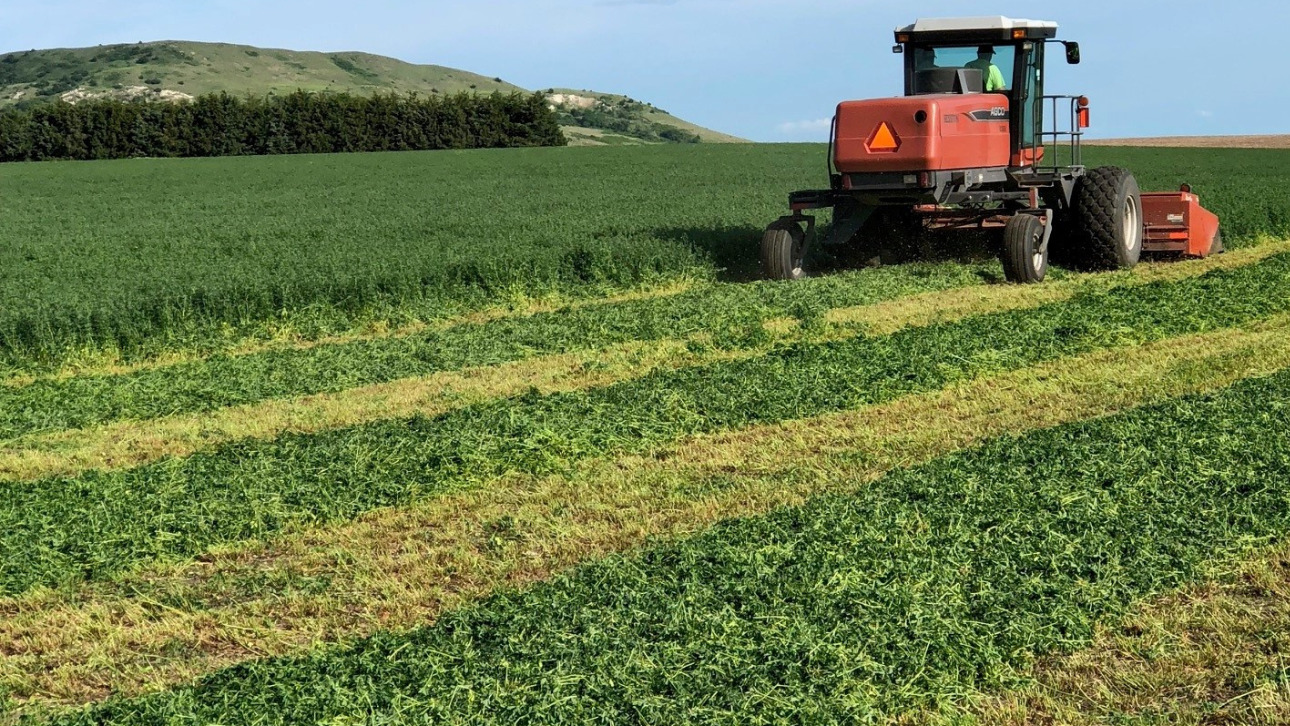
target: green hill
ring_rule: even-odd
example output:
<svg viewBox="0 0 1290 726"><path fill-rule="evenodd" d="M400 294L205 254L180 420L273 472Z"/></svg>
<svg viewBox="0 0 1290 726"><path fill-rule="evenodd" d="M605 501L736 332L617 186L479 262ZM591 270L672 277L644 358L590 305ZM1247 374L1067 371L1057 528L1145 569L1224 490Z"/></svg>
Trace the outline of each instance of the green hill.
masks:
<svg viewBox="0 0 1290 726"><path fill-rule="evenodd" d="M83 48L18 51L0 55L0 108L38 104L60 99L72 102L95 97L181 101L189 97L214 92L242 95L284 94L300 89L315 92L453 94L527 91L506 81L444 66L413 64L382 56L357 52L324 53L260 48L229 44L176 41L162 41ZM699 127L625 96L587 91L567 91L562 94L574 99L569 104L553 103L566 119L566 132L573 144L587 145L681 141L725 142L742 140ZM548 95L561 93L551 88Z"/></svg>
<svg viewBox="0 0 1290 726"><path fill-rule="evenodd" d="M583 90L553 88L545 91L561 115L566 135L573 145L614 145L647 143L651 141L676 142L733 143L745 140L692 124L650 104L622 95Z"/></svg>

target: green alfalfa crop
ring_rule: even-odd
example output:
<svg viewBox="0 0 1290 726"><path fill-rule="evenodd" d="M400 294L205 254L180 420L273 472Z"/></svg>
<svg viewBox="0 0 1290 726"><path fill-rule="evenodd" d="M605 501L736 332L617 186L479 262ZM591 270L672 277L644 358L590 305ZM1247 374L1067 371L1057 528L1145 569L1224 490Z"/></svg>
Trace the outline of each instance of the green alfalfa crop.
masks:
<svg viewBox="0 0 1290 726"><path fill-rule="evenodd" d="M1225 242L1230 246L1241 246L1266 237L1284 239L1290 236L1290 185L1285 184L1290 162L1290 150L1270 149L1086 147L1083 160L1090 166L1113 164L1132 170L1144 191L1173 191L1185 183L1191 185L1204 206L1219 216Z"/></svg>
<svg viewBox="0 0 1290 726"><path fill-rule="evenodd" d="M220 351L249 338L270 339L284 324L305 337L319 337L369 323L432 320L513 298L553 293L576 298L679 279L746 278L757 273L756 245L764 224L783 213L787 191L824 185L821 145L685 146L604 149L513 150L192 160L156 160L12 166L0 178L0 194L9 202L0 222L0 370L31 371L56 367L88 350L109 349L132 361L179 349ZM1286 151L1088 149L1087 164L1116 163L1136 171L1145 188L1172 188L1187 180L1222 218L1228 244L1290 234Z"/></svg>
<svg viewBox="0 0 1290 726"><path fill-rule="evenodd" d="M0 193L11 205L0 221L0 269L0 365L22 368L57 363L87 347L117 348L129 358L177 348L220 347L228 335L270 335L269 322L285 317L306 334L325 334L380 317L435 319L521 295L586 297L681 278L712 278L715 257L729 258L735 233L747 233L746 223L776 213L783 195L768 178L756 189L718 184L737 162L770 172L789 185L806 182L806 158L795 148L771 148L742 161L716 148L698 148L681 155L674 151L543 149L110 162L72 166L35 164L12 167L0 180ZM735 230L709 238L703 230L724 228Z"/></svg>

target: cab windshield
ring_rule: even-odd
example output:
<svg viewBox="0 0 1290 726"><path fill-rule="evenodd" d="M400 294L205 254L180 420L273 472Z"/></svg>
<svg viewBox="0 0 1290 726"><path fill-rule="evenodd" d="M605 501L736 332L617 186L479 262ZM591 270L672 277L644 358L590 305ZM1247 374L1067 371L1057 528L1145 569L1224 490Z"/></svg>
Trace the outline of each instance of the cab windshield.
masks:
<svg viewBox="0 0 1290 726"><path fill-rule="evenodd" d="M936 93L980 93L986 91L991 65L998 67L1005 87L993 91L1005 92L1012 83L1015 60L1014 47L1007 45L989 46L995 50L992 56L980 57L978 44L968 46L918 45L913 46L913 85L911 92L916 95Z"/></svg>

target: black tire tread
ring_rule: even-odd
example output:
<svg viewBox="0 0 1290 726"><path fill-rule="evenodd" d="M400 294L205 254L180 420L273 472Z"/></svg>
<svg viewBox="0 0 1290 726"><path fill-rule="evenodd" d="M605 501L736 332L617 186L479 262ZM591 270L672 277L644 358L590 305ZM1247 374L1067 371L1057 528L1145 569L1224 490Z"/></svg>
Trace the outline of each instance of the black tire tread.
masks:
<svg viewBox="0 0 1290 726"><path fill-rule="evenodd" d="M1114 220L1119 209L1119 195L1122 186L1133 178L1128 170L1118 167L1108 166L1091 169L1078 182L1074 203L1075 240L1082 253L1084 265L1090 268L1110 270L1131 267L1137 260L1127 261L1122 258L1120 250L1119 227Z"/></svg>
<svg viewBox="0 0 1290 726"><path fill-rule="evenodd" d="M795 222L778 221L769 225L763 236L761 247L761 253L763 272L768 279L777 280L788 280L799 279L803 276L792 258L792 248L804 237L804 233Z"/></svg>
<svg viewBox="0 0 1290 726"><path fill-rule="evenodd" d="M1033 245L1037 234L1042 237L1042 223L1038 218L1030 215L1016 215L1006 226L1004 232L1004 247L1002 259L1006 279L1011 282L1028 284L1041 282L1045 278L1046 268L1038 271L1032 270Z"/></svg>

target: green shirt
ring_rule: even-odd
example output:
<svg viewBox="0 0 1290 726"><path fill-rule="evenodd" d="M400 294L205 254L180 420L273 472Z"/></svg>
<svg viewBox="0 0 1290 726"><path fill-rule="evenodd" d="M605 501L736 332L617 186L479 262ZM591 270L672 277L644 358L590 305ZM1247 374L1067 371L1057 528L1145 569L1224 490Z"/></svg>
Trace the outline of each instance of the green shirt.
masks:
<svg viewBox="0 0 1290 726"><path fill-rule="evenodd" d="M1006 90L1006 84L1000 69L992 61L979 58L966 64L965 68L980 70L984 76L984 90L988 93L1002 90Z"/></svg>

